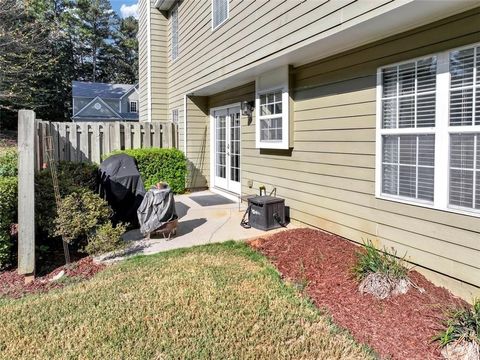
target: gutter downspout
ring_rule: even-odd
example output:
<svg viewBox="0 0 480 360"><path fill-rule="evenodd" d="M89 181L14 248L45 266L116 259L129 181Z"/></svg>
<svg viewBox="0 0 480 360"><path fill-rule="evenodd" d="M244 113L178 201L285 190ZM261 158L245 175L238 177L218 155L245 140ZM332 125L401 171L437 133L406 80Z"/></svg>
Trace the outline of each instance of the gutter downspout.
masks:
<svg viewBox="0 0 480 360"><path fill-rule="evenodd" d="M184 120L184 140L183 138L184 144L184 153L186 157L187 155L187 94L184 94L184 102L183 106Z"/></svg>

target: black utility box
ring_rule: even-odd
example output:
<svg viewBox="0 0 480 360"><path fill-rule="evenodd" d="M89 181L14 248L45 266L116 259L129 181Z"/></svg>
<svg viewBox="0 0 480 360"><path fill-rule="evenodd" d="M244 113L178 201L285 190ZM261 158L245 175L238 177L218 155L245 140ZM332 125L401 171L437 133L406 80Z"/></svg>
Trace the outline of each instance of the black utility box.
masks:
<svg viewBox="0 0 480 360"><path fill-rule="evenodd" d="M256 196L248 199L248 205L250 206L249 223L251 227L262 230L269 230L281 227L285 222L285 203L284 199L271 196Z"/></svg>

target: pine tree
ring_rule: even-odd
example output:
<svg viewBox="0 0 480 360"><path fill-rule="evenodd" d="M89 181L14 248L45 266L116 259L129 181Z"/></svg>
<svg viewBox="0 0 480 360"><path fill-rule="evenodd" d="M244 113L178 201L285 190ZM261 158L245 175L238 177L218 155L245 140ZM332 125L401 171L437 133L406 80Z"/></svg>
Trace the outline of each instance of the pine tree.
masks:
<svg viewBox="0 0 480 360"><path fill-rule="evenodd" d="M84 80L96 82L101 70L98 66L98 62L101 51L107 47L109 42L112 41L112 29L118 20L117 16L111 8L109 0L78 0L75 12L78 20L79 31L78 32L77 56L80 62L77 66L79 70L79 80ZM114 67L114 64L109 65Z"/></svg>
<svg viewBox="0 0 480 360"><path fill-rule="evenodd" d="M138 21L133 17L129 17L121 20L119 29L115 34L115 43L117 51L116 67L117 71L117 75L115 81L119 83L129 83L134 84L138 82L138 41L136 36L138 31Z"/></svg>

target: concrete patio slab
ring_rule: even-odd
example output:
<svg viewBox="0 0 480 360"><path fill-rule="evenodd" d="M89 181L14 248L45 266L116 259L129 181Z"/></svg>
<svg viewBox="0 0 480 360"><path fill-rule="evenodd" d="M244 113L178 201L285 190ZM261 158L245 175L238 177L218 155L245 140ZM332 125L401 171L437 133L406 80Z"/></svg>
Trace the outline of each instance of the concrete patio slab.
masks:
<svg viewBox="0 0 480 360"><path fill-rule="evenodd" d="M133 230L126 233L123 238L131 243L129 248L120 254L106 254L93 259L98 262L115 262L130 256L141 254L152 254L169 250L232 240L244 240L288 229L294 228L294 224L288 224L286 228L275 229L268 232L252 228L248 229L243 228L240 224L247 206L243 204L233 203L209 206L201 206L191 198L197 196L213 195L209 190L191 194L175 196L176 209L179 219L176 236L168 240L161 237L145 239L139 230Z"/></svg>

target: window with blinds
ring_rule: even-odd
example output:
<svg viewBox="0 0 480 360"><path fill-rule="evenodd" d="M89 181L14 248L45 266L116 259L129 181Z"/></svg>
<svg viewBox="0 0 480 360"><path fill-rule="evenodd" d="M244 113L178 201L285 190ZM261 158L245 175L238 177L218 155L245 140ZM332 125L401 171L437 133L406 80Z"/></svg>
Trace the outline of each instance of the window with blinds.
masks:
<svg viewBox="0 0 480 360"><path fill-rule="evenodd" d="M480 149L478 142L480 135L480 47L476 46L450 52L449 57L450 86L449 93L450 100L449 123L451 127L450 135L449 164L449 204L456 207L472 209L480 209Z"/></svg>
<svg viewBox="0 0 480 360"><path fill-rule="evenodd" d="M227 0L212 0L212 30L216 29L219 26L227 20L229 15L229 1Z"/></svg>
<svg viewBox="0 0 480 360"><path fill-rule="evenodd" d="M382 193L412 199L418 199L433 202L434 198L434 179L435 135L434 131L435 123L436 99L436 77L437 69L435 56L423 59L384 68L381 73L382 79L381 115L382 119L381 139L382 143ZM421 134L415 134L415 130L420 128L424 129ZM431 128L430 133L426 132L424 128ZM408 128L409 134L403 134Z"/></svg>
<svg viewBox="0 0 480 360"><path fill-rule="evenodd" d="M178 6L175 6L171 13L171 57L172 61L176 60L178 57L178 25Z"/></svg>
<svg viewBox="0 0 480 360"><path fill-rule="evenodd" d="M439 209L480 216L480 43L457 49L446 51L424 58L384 67L378 70L377 93L377 137L376 192L377 196Z"/></svg>

